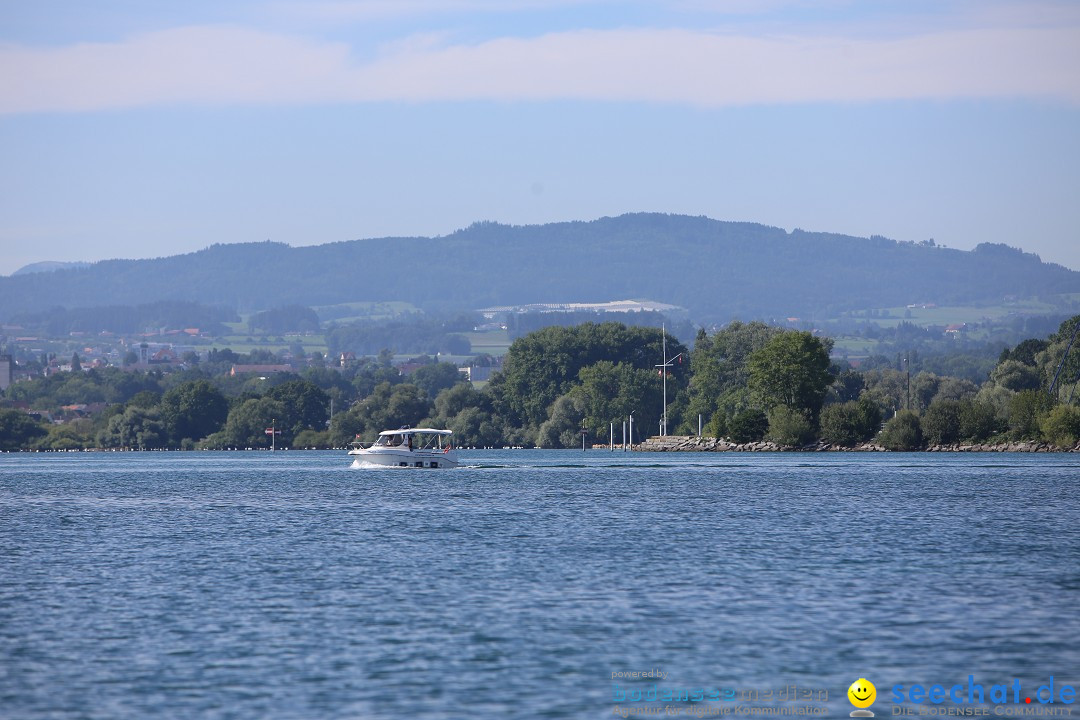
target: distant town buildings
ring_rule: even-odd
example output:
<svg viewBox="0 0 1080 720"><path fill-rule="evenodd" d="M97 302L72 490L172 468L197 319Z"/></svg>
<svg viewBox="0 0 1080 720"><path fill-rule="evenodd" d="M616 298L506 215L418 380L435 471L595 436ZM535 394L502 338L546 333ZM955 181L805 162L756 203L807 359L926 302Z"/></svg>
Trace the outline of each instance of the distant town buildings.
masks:
<svg viewBox="0 0 1080 720"><path fill-rule="evenodd" d="M471 382L480 382L489 381L494 373L501 370L501 366L497 367L488 366L484 367L480 366L468 366L470 367L460 368L460 372Z"/></svg>
<svg viewBox="0 0 1080 720"><path fill-rule="evenodd" d="M0 355L0 392L5 390L13 383L14 367L14 362L11 355Z"/></svg>
<svg viewBox="0 0 1080 720"><path fill-rule="evenodd" d="M585 312L611 313L658 312L671 316L687 313L686 309L679 306L648 300L620 300L597 303L540 303L489 307L478 310L486 319L491 320L501 316L531 312L544 313L562 313Z"/></svg>
<svg viewBox="0 0 1080 720"><path fill-rule="evenodd" d="M229 374L233 376L244 374L252 374L267 375L284 372L293 372L293 366L286 364L233 364Z"/></svg>

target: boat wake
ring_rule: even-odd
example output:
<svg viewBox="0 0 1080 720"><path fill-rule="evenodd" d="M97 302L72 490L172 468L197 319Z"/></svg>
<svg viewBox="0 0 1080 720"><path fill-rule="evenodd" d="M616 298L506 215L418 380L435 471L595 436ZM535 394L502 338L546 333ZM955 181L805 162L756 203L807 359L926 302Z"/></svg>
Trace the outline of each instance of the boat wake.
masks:
<svg viewBox="0 0 1080 720"><path fill-rule="evenodd" d="M356 458L349 467L350 469L371 470L384 470L389 469L393 470L400 469L409 469L407 468L400 468L396 466L378 464L365 461Z"/></svg>

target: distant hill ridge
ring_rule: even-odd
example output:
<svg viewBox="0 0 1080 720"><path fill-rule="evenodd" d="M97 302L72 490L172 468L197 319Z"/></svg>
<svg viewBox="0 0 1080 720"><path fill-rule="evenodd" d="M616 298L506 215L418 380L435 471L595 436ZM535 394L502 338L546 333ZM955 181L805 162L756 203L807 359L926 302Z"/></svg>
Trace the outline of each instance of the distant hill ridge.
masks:
<svg viewBox="0 0 1080 720"><path fill-rule="evenodd" d="M27 265L17 270L12 274L13 276L45 272L54 272L58 270L87 267L92 264L89 262L69 262L47 261L42 261Z"/></svg>
<svg viewBox="0 0 1080 720"><path fill-rule="evenodd" d="M216 244L198 252L148 260L107 260L86 267L0 278L0 319L18 312L55 305L70 307L138 304L160 300L188 300L250 312L292 304L325 305L364 300L402 300L424 307L459 309L541 302L598 302L627 297L643 297L688 308L693 318L703 321L792 316L812 317L844 310L894 306L914 302L957 304L1000 301L1004 297L1080 292L1080 273L1002 244L981 244L973 252L900 242L879 237L863 238L685 216L641 213L593 220L518 227L483 221L446 236L366 239L297 248L277 243Z"/></svg>

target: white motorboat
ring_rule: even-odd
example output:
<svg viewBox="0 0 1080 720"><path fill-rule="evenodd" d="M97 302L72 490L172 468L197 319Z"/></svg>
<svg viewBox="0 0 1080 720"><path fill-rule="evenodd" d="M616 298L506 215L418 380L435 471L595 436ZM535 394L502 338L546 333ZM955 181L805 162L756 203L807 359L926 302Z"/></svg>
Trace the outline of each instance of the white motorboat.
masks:
<svg viewBox="0 0 1080 720"><path fill-rule="evenodd" d="M397 430L388 430L380 433L376 442L366 447L359 442L347 453L361 463L392 467L427 468L454 468L458 466L457 455L450 440L453 431L427 428L404 428Z"/></svg>

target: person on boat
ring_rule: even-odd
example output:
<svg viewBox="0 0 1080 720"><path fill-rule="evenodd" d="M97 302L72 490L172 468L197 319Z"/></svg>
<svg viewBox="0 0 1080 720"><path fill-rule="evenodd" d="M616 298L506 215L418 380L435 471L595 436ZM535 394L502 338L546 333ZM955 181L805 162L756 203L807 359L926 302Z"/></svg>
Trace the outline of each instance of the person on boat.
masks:
<svg viewBox="0 0 1080 720"><path fill-rule="evenodd" d="M408 449L410 452L413 451L413 437L411 434L407 436L408 442Z"/></svg>

